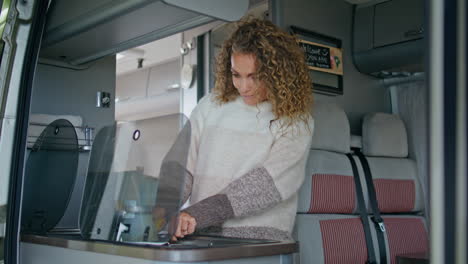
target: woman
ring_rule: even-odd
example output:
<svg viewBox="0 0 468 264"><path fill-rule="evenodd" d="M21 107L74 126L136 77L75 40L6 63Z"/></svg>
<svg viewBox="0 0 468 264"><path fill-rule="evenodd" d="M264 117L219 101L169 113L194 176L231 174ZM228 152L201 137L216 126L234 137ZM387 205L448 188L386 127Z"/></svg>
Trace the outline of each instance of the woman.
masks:
<svg viewBox="0 0 468 264"><path fill-rule="evenodd" d="M232 237L283 240L290 240L296 212L297 192L303 182L306 160L312 136L313 122L310 112L312 101L311 83L305 63L303 51L298 45L294 36L282 31L269 21L251 19L239 22L235 31L225 43L217 59L216 78L213 93L203 98L194 110L191 117L192 133L191 149L189 155L188 168L194 177L186 189L191 191L190 206L181 212L175 237L181 238L196 231Z"/></svg>

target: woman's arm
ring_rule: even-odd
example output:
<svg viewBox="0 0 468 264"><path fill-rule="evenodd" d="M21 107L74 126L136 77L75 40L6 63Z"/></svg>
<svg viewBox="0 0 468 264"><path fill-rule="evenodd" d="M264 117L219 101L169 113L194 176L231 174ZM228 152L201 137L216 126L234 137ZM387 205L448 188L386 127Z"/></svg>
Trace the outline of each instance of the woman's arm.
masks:
<svg viewBox="0 0 468 264"><path fill-rule="evenodd" d="M203 121L210 107L210 93L201 99L199 103L192 112L190 119L191 134L190 137L190 146L188 152L187 162L186 166L187 172L184 182L182 201L182 205L187 202L191 195L194 180L193 175L194 175L198 156L200 138L203 128ZM193 233L197 224L194 218L187 213L181 212L178 217L176 231L174 235L173 240L177 237L181 238L185 235Z"/></svg>

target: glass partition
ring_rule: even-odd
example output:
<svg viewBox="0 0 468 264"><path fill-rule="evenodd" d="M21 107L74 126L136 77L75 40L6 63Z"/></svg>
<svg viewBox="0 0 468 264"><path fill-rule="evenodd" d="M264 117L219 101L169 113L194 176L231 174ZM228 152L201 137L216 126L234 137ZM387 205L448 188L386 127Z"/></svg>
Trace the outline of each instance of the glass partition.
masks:
<svg viewBox="0 0 468 264"><path fill-rule="evenodd" d="M79 152L77 135L74 126L68 121L64 119L58 119L47 125L37 138L30 135L28 144L29 156L26 163L23 191L22 219L21 224L22 231L37 233L44 233L51 229L60 221L67 206L75 182L78 163L78 158Z"/></svg>
<svg viewBox="0 0 468 264"><path fill-rule="evenodd" d="M83 238L128 242L167 242L174 232L177 214L182 203L184 181L190 177L186 168L187 158L190 141L191 128L187 118L179 113L150 119L127 122L121 122L114 126L105 127L98 132L94 140L91 154L80 217L80 227Z"/></svg>

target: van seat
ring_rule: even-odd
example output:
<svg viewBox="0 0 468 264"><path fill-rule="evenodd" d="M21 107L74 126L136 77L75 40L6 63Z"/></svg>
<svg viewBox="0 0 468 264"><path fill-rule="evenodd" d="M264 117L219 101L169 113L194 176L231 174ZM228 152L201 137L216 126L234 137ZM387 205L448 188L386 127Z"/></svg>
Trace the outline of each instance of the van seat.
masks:
<svg viewBox="0 0 468 264"><path fill-rule="evenodd" d="M366 263L368 254L364 231L360 217L355 215L331 214L297 214L296 221L295 238L299 243L300 250L299 255L295 258L294 263L309 264L339 263L344 264Z"/></svg>
<svg viewBox="0 0 468 264"><path fill-rule="evenodd" d="M362 127L362 151L368 162L374 184L378 204L386 229L386 237L389 253L390 263L395 264L397 255L411 253L428 253L428 241L426 221L422 215L424 211L424 203L421 184L418 178L416 162L408 157L408 147L406 130L403 122L398 116L384 113L371 113L364 116Z"/></svg>
<svg viewBox="0 0 468 264"><path fill-rule="evenodd" d="M306 168L306 175L304 183L299 192L298 213L336 213L351 214L357 211L355 199L353 176L351 166L346 154L350 152L350 129L347 117L343 110L334 104L322 103L317 102L314 107L313 116L315 120L315 125L311 148Z"/></svg>
<svg viewBox="0 0 468 264"><path fill-rule="evenodd" d="M424 203L421 186L417 174L417 169L416 162L408 157L408 147L406 130L403 122L398 116L382 113L372 113L366 115L363 120L362 129L363 133L362 142L362 152L367 158L373 178L380 210L383 213L406 213L411 212L416 213L424 211Z"/></svg>
<svg viewBox="0 0 468 264"><path fill-rule="evenodd" d="M307 165L305 181L299 192L298 206L294 236L299 243L300 249L299 255L295 257L295 262L304 264L313 263L365 263L368 255L363 225L360 217L356 214L358 210L354 179L351 164L346 154L350 153L350 130L348 118L343 110L335 104L317 102L314 106L313 116L315 120L315 129ZM378 252L374 243L374 250L377 256Z"/></svg>

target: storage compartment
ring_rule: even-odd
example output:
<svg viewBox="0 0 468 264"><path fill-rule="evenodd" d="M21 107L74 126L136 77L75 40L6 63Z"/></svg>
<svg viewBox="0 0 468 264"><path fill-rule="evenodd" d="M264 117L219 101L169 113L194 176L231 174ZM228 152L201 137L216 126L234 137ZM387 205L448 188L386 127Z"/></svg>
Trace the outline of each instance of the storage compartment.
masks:
<svg viewBox="0 0 468 264"><path fill-rule="evenodd" d="M374 47L378 47L395 44L406 41L422 38L424 30L423 24L424 12L424 4L423 0L414 0L410 1L398 0L394 0L375 5L374 22L375 27L374 32Z"/></svg>
<svg viewBox="0 0 468 264"><path fill-rule="evenodd" d="M240 19L248 9L249 0L236 1L222 0L206 0L188 1L168 0L164 1L152 0L118 1L100 0L98 1L87 1L71 4L66 1L55 1L49 11L48 18L41 49L40 57L47 60L75 65L80 65L125 50L205 24L218 19L232 21Z"/></svg>
<svg viewBox="0 0 468 264"><path fill-rule="evenodd" d="M423 67L424 45L424 0L418 0L406 1L402 0L391 0L372 5L358 6L354 15L353 36L353 57L355 65L359 71L379 77L393 76L396 72L406 74L410 72L419 72L424 71Z"/></svg>

